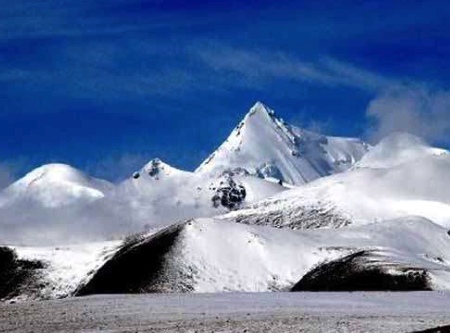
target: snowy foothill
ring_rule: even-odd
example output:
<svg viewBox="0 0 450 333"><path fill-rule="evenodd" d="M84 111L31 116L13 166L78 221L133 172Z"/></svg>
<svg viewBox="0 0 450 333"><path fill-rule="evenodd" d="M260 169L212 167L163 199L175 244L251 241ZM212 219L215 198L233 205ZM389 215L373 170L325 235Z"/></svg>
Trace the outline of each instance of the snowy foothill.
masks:
<svg viewBox="0 0 450 333"><path fill-rule="evenodd" d="M44 267L35 279L38 279L26 287L23 292L15 297L16 300L43 299L49 299L65 297L69 296L74 293L80 284L86 283L91 276L114 254L121 245L122 241L107 241L101 242L60 246L41 246L37 247L25 246L12 246L20 259L37 261L42 262Z"/></svg>
<svg viewBox="0 0 450 333"><path fill-rule="evenodd" d="M81 290L79 295L148 292L251 292L288 291L310 271L323 264L362 250L372 254L363 269L377 266L394 276L411 272L423 271L426 276L425 290L450 290L450 238L446 229L424 218L410 217L353 227L296 231L285 229L280 230L269 227L243 225L234 222L207 218L193 220L174 226L155 234L143 236L129 246L115 242L96 244L69 246L65 248L44 248L14 247L20 258L43 260L46 266L36 284L46 286L42 290L24 289L19 299L49 298L75 295Z"/></svg>

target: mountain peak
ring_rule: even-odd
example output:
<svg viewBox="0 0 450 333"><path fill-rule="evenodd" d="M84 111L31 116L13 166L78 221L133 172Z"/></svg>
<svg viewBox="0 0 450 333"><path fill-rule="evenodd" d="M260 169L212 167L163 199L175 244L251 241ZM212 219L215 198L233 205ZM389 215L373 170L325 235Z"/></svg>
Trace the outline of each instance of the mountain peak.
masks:
<svg viewBox="0 0 450 333"><path fill-rule="evenodd" d="M257 101L250 109L243 121L244 124L256 119L264 119L267 121L273 121L275 117L275 111L263 103L259 101Z"/></svg>
<svg viewBox="0 0 450 333"><path fill-rule="evenodd" d="M269 115L273 115L274 113L274 111L269 107L262 102L261 101L257 101L250 109L249 114L252 114L260 112L260 113L264 113Z"/></svg>
<svg viewBox="0 0 450 333"><path fill-rule="evenodd" d="M81 171L67 164L54 163L43 165L31 171L22 178L9 186L11 188L24 188L38 186L46 186L50 183L68 184L70 183L82 186L98 188L104 190L108 189L112 186L109 182L88 176Z"/></svg>
<svg viewBox="0 0 450 333"><path fill-rule="evenodd" d="M74 168L69 165L58 163L49 164L43 165L33 170L23 177L19 182L21 183L32 184L39 180L60 181L72 181L77 182L81 179L85 179L85 175L80 171Z"/></svg>
<svg viewBox="0 0 450 333"><path fill-rule="evenodd" d="M266 178L275 178L294 185L300 185L325 175L346 170L362 157L366 150L365 145L360 141L356 141L352 139L327 137L304 131L286 123L280 118L276 116L274 111L258 100L253 106L243 120L233 131L226 141L197 168L196 172L212 172L219 173L226 170L245 169L248 173L257 175Z"/></svg>
<svg viewBox="0 0 450 333"><path fill-rule="evenodd" d="M138 179L141 173L146 174L153 178L158 179L162 176L169 176L169 175L185 173L185 171L180 170L171 166L163 161L159 158L154 158L147 163L142 169L141 172L137 172L133 174L133 178Z"/></svg>
<svg viewBox="0 0 450 333"><path fill-rule="evenodd" d="M59 207L78 202L88 202L102 198L106 192L111 190L113 185L106 181L90 177L79 170L68 165L64 164L53 163L44 165L33 170L20 179L13 183L2 192L3 199L0 198L0 207L22 200L30 199L41 204L46 207Z"/></svg>

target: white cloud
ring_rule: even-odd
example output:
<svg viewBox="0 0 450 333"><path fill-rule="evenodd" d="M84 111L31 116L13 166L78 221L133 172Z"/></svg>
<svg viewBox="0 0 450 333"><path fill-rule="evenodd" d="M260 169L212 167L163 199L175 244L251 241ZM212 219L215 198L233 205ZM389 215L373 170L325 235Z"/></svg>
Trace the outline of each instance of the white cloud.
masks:
<svg viewBox="0 0 450 333"><path fill-rule="evenodd" d="M439 142L446 143L450 142L450 91L433 89L423 85L419 86L415 85L405 85L386 90L373 100L370 103L367 109L367 116L374 121L374 125L369 130L369 136L373 141L377 141L383 137L393 132L399 131L408 132L420 136L426 140L433 143Z"/></svg>

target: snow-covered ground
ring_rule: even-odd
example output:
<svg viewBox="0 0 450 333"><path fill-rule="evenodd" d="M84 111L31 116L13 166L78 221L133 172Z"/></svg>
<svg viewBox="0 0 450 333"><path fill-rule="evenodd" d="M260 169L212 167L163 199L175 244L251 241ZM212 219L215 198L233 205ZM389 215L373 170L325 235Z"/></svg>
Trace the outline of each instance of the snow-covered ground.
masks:
<svg viewBox="0 0 450 333"><path fill-rule="evenodd" d="M99 332L146 332L209 333L213 332L234 333L295 333L302 332L321 333L325 332L380 333L406 333L419 331L439 326L450 325L448 310L450 306L450 294L434 292L411 292L407 293L256 293L188 294L116 295L88 297L72 299L14 304L0 304L0 331L14 333Z"/></svg>

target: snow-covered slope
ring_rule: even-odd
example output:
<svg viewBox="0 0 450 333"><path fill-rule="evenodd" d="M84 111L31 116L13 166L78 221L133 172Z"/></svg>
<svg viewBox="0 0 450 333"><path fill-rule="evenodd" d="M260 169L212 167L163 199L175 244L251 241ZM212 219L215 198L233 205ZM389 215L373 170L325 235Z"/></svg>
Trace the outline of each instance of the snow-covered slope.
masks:
<svg viewBox="0 0 450 333"><path fill-rule="evenodd" d="M35 281L30 281L27 285L20 287L21 291L20 295L15 295L16 300L45 299L51 299L65 297L74 293L80 284L86 283L91 277L117 250L122 242L120 241L108 241L104 242L92 243L51 247L41 247L17 246L11 247L16 253L19 259L34 262L39 262L43 268L39 268L34 276Z"/></svg>
<svg viewBox="0 0 450 333"><path fill-rule="evenodd" d="M19 180L12 184L0 193L0 208L11 205L18 202L25 202L38 203L47 208L53 208L65 206L81 202L91 202L103 198L107 192L112 191L113 185L105 181L90 177L78 170L70 166L62 164L49 164L40 167L32 171Z"/></svg>
<svg viewBox="0 0 450 333"><path fill-rule="evenodd" d="M260 202L247 209L232 213L226 217L244 223L296 228L339 227L351 224L363 224L410 215L424 216L443 226L450 227L450 154L443 150L424 146L422 141L411 136L397 134L386 139L372 149L351 171L323 178L301 187L290 190Z"/></svg>
<svg viewBox="0 0 450 333"><path fill-rule="evenodd" d="M352 254L364 251L364 260L352 264L352 269L370 272L375 268L385 273L383 281L369 281L370 290L382 290L390 279L395 290L423 289L450 290L450 236L447 229L421 217L404 217L398 219L336 229L291 230L240 224L228 220L208 218L196 219L173 225L156 233L140 235L130 238L123 243L111 242L60 247L14 247L19 259L38 262L31 281L17 287L12 294L17 299L51 298L69 296L108 293L176 292L210 292L243 291L252 292L290 290L310 272ZM398 285L399 281L406 281L406 285ZM329 269L329 274L339 274Z"/></svg>
<svg viewBox="0 0 450 333"><path fill-rule="evenodd" d="M244 169L251 173L264 178L268 177L279 179L290 184L297 185L304 184L321 177L347 170L357 162L367 151L369 146L358 139L331 137L324 136L297 128L286 123L275 115L274 111L258 101L224 143L197 169L195 173L220 172L225 170Z"/></svg>
<svg viewBox="0 0 450 333"><path fill-rule="evenodd" d="M370 261L363 265L382 267L389 274L396 275L423 272L425 288L438 289L450 289L450 237L445 229L423 218L409 217L356 227L350 227L333 230L329 229L296 231L244 225L216 219L198 219L172 226L156 234L143 236L126 242L119 250L115 250L109 245L101 251L95 250L92 256L84 256L87 263L96 270L88 276L86 268L82 270L85 278L74 272L81 263L74 264L72 274L68 265L49 254L45 254L40 250L34 253L30 248L16 248L19 258L48 260L51 269L43 270L43 280L58 291L65 290L81 295L96 293L187 292L209 292L242 291L252 292L289 290L312 269L325 263L359 251L370 253ZM65 278L75 274L80 285L76 288ZM87 250L87 246L69 249L73 252ZM98 263L108 259L100 269ZM51 276L65 276L60 279Z"/></svg>

